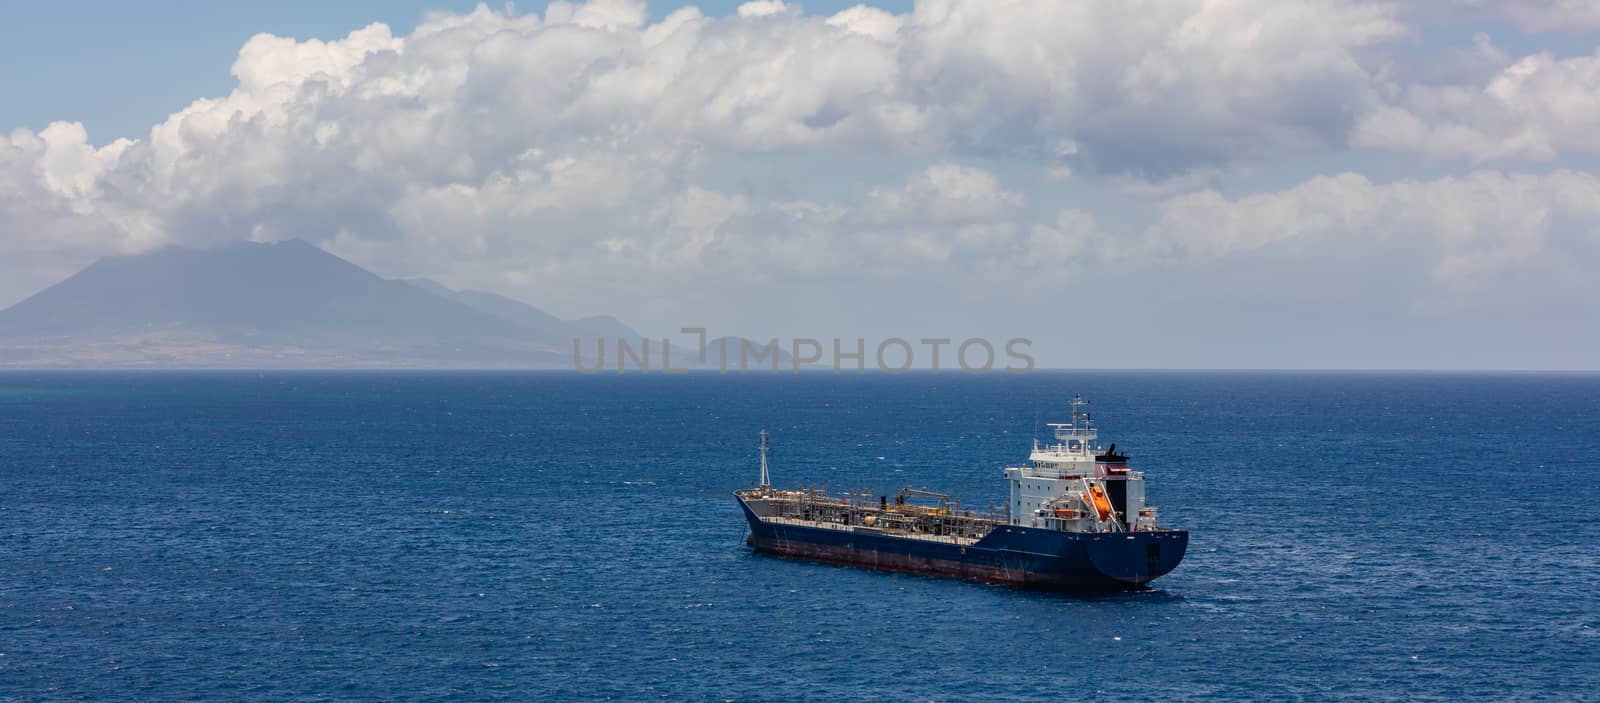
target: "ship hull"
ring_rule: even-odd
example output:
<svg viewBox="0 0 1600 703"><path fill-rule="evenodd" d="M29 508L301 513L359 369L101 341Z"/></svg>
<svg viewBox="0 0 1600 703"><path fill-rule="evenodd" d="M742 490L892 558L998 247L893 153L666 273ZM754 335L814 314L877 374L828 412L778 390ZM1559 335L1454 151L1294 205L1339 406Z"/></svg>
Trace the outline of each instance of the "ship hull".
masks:
<svg viewBox="0 0 1600 703"><path fill-rule="evenodd" d="M971 545L898 536L869 529L834 529L763 520L741 498L739 502L751 529L747 544L757 551L789 557L889 571L923 574L1052 590L1121 590L1137 588L1177 567L1187 550L1188 532L1179 530L1115 533L1074 533L1018 526L1002 525Z"/></svg>

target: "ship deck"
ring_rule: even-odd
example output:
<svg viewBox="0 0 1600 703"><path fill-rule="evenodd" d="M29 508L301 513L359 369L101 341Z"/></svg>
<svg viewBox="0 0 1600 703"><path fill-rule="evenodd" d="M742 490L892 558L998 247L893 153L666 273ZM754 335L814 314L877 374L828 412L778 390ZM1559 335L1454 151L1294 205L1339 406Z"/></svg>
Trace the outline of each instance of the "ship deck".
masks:
<svg viewBox="0 0 1600 703"><path fill-rule="evenodd" d="M886 500L853 502L832 497L817 491L779 491L759 490L739 491L739 496L760 520L771 523L862 534L867 534L962 546L974 544L1006 522L993 516L973 514L950 507L933 508L902 503L889 504Z"/></svg>
<svg viewBox="0 0 1600 703"><path fill-rule="evenodd" d="M778 524L807 527L853 533L878 535L891 537L962 546L969 546L978 542L982 537L929 534L905 530L889 529L859 525L849 525L832 522L786 517L773 516L759 518L764 522Z"/></svg>

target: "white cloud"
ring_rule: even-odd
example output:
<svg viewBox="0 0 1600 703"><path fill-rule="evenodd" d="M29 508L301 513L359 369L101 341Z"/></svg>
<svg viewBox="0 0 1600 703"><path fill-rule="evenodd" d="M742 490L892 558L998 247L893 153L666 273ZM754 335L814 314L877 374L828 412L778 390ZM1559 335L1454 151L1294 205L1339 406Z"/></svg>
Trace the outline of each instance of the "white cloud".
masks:
<svg viewBox="0 0 1600 703"><path fill-rule="evenodd" d="M736 10L739 17L763 17L783 13L788 9L783 0L751 0L740 5Z"/></svg>
<svg viewBox="0 0 1600 703"><path fill-rule="evenodd" d="M1451 18L1470 20L1499 19L1507 21L1527 32L1556 31L1578 31L1600 28L1600 3L1593 0L1402 0L1401 5L1411 14L1425 20Z"/></svg>
<svg viewBox="0 0 1600 703"><path fill-rule="evenodd" d="M1428 243L1437 280L1462 280L1540 257L1570 222L1590 223L1576 199L1591 193L1583 175L1509 176L1486 172L1465 179L1378 185L1354 174L1316 179L1285 192L1231 199L1201 188L1246 163L1360 145L1498 157L1544 158L1567 149L1595 150L1596 57L1530 57L1508 67L1490 44L1447 82L1390 86L1370 64L1369 51L1404 34L1387 5L1350 0L1122 1L922 0L906 15L860 5L823 18L772 0L745 3L732 17L712 18L687 7L654 22L638 0L599 0L551 3L543 15L435 14L404 37L376 24L331 42L256 35L239 51L231 94L197 100L137 139L96 146L75 122L0 137L0 251L11 268L56 272L67 262L170 244L303 236L391 276L430 275L461 284L524 286L524 294L563 311L618 311L605 296L630 286L711 287L725 282L915 275L930 270L1004 275L1048 261L1084 266L1107 260L1243 257L1288 242L1388 234ZM1097 187L1161 203L1158 223L1106 221L1082 193ZM15 297L48 280L34 280L0 292ZM1030 188L1015 173L1049 174Z"/></svg>
<svg viewBox="0 0 1600 703"><path fill-rule="evenodd" d="M1029 233L1025 249L1026 263L1037 268L1061 270L1063 266L1074 263L1089 247L1098 245L1101 249L1097 254L1102 257L1107 256L1109 247L1115 244L1099 227L1092 215L1076 208L1061 212L1054 223L1033 225Z"/></svg>
<svg viewBox="0 0 1600 703"><path fill-rule="evenodd" d="M1024 202L1021 195L1005 191L993 174L981 169L951 164L939 164L915 175L902 187L893 189L879 189L872 192L873 214L899 222L909 219L945 222L968 222L996 218Z"/></svg>
<svg viewBox="0 0 1600 703"><path fill-rule="evenodd" d="M22 128L0 138L0 233L0 255L52 254L99 254L135 251L160 242L159 220L127 204L106 176L115 172L133 143L122 139L97 149L88 143L85 129L78 123L55 122L37 133Z"/></svg>
<svg viewBox="0 0 1600 703"><path fill-rule="evenodd" d="M1526 268L1531 262L1583 252L1600 242L1600 177L1563 170L1544 175L1518 175L1481 170L1464 177L1377 184L1352 173L1316 178L1285 191L1229 199L1212 190L1173 198L1162 205L1160 220L1144 234L1145 251L1208 258L1247 254L1291 242L1315 240L1382 257L1397 249L1432 265L1427 274L1446 282L1463 282L1511 269Z"/></svg>
<svg viewBox="0 0 1600 703"><path fill-rule="evenodd" d="M1331 0L1289 4L1266 0L1219 3L1188 0L1145 9L1110 0L1075 3L924 0L907 16L862 6L819 18L772 0L745 3L733 17L713 19L686 7L653 24L639 0L552 2L543 15L432 14L406 37L378 23L331 42L257 35L244 44L232 69L240 84L229 96L199 99L137 139L98 147L73 123L13 133L0 157L6 222L30 239L0 241L3 254L49 247L44 236L81 255L139 250L159 245L294 236L347 242L342 251L385 252L363 261L407 274L486 265L472 258L496 251L503 266L582 259L603 242L637 241L642 252L680 235L656 230L648 214L679 197L731 156L822 150L928 161L984 154L1043 161L1054 174L1112 172L1164 178L1274 149L1340 140L1350 120L1345 105L1371 102L1369 81L1356 52L1399 31L1381 9ZM995 241L994 214L1021 201L984 172L950 166L930 169L900 195L925 204L931 217L970 225L964 235L923 233L923 252L936 253L949 241ZM656 261L698 266L699 257L658 256Z"/></svg>
<svg viewBox="0 0 1600 703"><path fill-rule="evenodd" d="M745 197L715 192L695 187L690 188L657 213L656 220L663 220L667 234L652 253L652 264L666 263L676 265L700 262L703 253L723 235L720 229L734 217L749 211L749 205Z"/></svg>
<svg viewBox="0 0 1600 703"><path fill-rule="evenodd" d="M839 12L827 19L827 24L853 32L866 35L882 41L891 42L896 41L904 22L902 17L883 10L865 5L858 5Z"/></svg>
<svg viewBox="0 0 1600 703"><path fill-rule="evenodd" d="M329 42L313 39L302 42L269 34L256 34L240 50L232 71L244 93L260 93L282 86L297 88L309 82L325 82L331 89L344 91L360 78L356 70L372 54L385 51L398 52L404 43L393 37L388 27L381 24L374 24L350 34L342 40Z"/></svg>
<svg viewBox="0 0 1600 703"><path fill-rule="evenodd" d="M139 156L155 185L197 196L217 181L212 162L252 156L270 173L311 155L350 159L356 168L380 173L429 151L427 176L483 176L510 142L522 149L572 137L677 144L686 141L751 150L866 141L926 153L948 148L1010 151L1043 145L1041 158L1086 158L1113 172L1124 168L1113 158L1141 143L1173 148L1164 156L1153 146L1131 170L1182 171L1196 161L1226 161L1247 144L1338 138L1342 125L1317 103L1367 100L1366 76L1354 52L1399 30L1379 9L1329 0L1294 4L1255 0L1238 3L1174 2L1152 12L1108 0L1080 3L925 0L907 17L860 5L827 18L802 16L776 0L747 2L732 19L712 20L689 8L649 26L643 1L597 0L581 4L553 2L543 16L507 16L481 8L468 16L434 15L408 37L395 37L379 24L334 41L299 41L262 34L246 43L232 69L240 87L226 98L199 100L154 129ZM463 159L439 159L436 147L452 147ZM294 158L275 159L268 152L294 152ZM1185 119L1167 119L1179 107Z"/></svg>
<svg viewBox="0 0 1600 703"><path fill-rule="evenodd" d="M635 29L645 24L648 18L648 11L644 0L593 0L575 3L562 0L556 0L547 6L546 17L548 22L559 24L570 24L585 28L611 30Z"/></svg>
<svg viewBox="0 0 1600 703"><path fill-rule="evenodd" d="M1465 155L1477 161L1510 158L1547 160L1569 151L1600 152L1600 51L1594 55L1558 59L1547 53L1536 54L1507 65L1482 84L1414 85L1406 87L1398 104L1375 111L1365 119L1352 138L1358 146L1415 150L1447 155Z"/></svg>
<svg viewBox="0 0 1600 703"><path fill-rule="evenodd" d="M1012 156L1046 154L1065 138L1076 145L1073 162L1094 170L1159 178L1282 149L1341 143L1355 113L1376 102L1368 70L1359 59L1362 48L1399 36L1402 30L1382 6L1343 2L1177 2L1146 4L1098 2L994 2L979 4L957 0L920 1L907 27L906 72L926 97L931 122L948 127L951 141L973 149Z"/></svg>

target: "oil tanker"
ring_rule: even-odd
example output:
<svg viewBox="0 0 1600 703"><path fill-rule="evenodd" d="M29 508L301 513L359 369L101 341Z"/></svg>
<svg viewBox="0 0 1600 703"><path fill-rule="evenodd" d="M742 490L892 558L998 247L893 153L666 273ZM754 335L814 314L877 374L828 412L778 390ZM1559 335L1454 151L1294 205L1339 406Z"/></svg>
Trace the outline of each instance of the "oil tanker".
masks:
<svg viewBox="0 0 1600 703"><path fill-rule="evenodd" d="M1003 469L1010 495L1004 510L975 514L946 494L907 488L894 495L844 494L836 498L819 489L782 490L771 487L767 458L767 434L761 433L759 486L735 492L749 527L748 545L758 552L881 570L926 574L1052 590L1121 590L1138 588L1174 569L1185 556L1189 532L1157 526L1157 509L1146 504L1144 473L1130 469L1128 456L1096 444L1098 434L1085 400L1074 396L1070 423L1051 423L1055 442L1042 444L1036 438L1027 463Z"/></svg>

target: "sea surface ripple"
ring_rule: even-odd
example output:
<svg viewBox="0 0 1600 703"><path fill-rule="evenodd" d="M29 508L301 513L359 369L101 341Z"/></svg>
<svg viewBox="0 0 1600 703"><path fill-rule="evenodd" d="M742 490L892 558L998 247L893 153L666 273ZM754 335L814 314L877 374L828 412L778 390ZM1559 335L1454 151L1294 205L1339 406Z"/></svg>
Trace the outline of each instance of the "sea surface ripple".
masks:
<svg viewBox="0 0 1600 703"><path fill-rule="evenodd" d="M1019 375L584 376L558 373L286 372L7 373L0 387L0 700L710 700L714 701L1363 700L1596 700L1600 693L1600 375L1054 372ZM974 508L1005 500L1000 468L1023 460L1040 424L1061 418L1074 391L1090 397L1105 439L1132 454L1166 523L1193 531L1187 561L1147 592L1080 597L788 561L750 553L732 491L754 482L757 430L771 431L774 483L891 492L905 485L953 491Z"/></svg>

